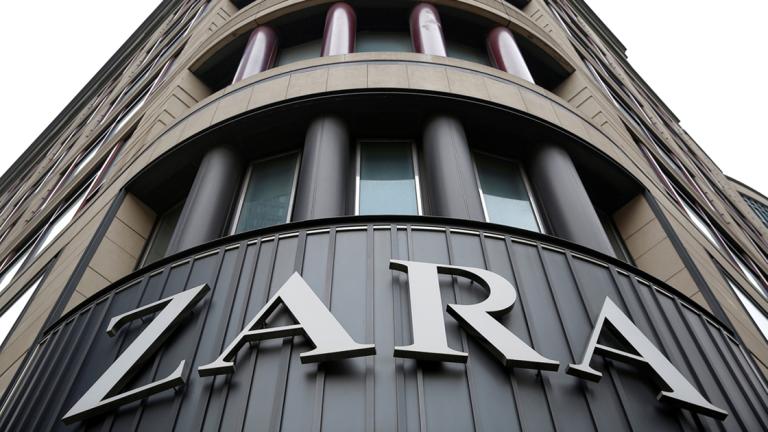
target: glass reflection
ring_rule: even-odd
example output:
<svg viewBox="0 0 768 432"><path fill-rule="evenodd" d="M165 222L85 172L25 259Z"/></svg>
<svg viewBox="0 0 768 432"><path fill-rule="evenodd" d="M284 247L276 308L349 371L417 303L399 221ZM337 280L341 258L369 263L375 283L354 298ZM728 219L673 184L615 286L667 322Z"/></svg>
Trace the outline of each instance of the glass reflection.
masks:
<svg viewBox="0 0 768 432"><path fill-rule="evenodd" d="M475 154L475 159L482 197L486 213L487 221L538 232L540 229L520 167L516 162L482 154Z"/></svg>
<svg viewBox="0 0 768 432"><path fill-rule="evenodd" d="M412 144L408 142L365 142L360 145L359 201L358 214L363 215L378 214L415 215L419 214L416 177L413 163Z"/></svg>

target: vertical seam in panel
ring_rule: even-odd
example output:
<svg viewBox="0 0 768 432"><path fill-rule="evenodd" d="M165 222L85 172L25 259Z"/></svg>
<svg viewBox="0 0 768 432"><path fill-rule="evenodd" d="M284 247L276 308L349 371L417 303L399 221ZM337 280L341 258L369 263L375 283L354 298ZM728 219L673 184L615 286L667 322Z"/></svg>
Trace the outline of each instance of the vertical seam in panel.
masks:
<svg viewBox="0 0 768 432"><path fill-rule="evenodd" d="M418 402L419 414L419 426L421 432L427 432L426 404L424 386L423 368L416 360L417 383ZM408 256L408 259L413 259L414 255L413 238L412 226L407 224L406 232ZM408 285L410 290L410 279ZM411 310L411 317L413 313Z"/></svg>
<svg viewBox="0 0 768 432"><path fill-rule="evenodd" d="M407 429L407 394L405 372L403 359L395 357L396 418L398 432L405 432ZM404 306L401 293L403 288L400 283L401 279L400 273L390 269L392 285L393 307L392 311L394 324L393 341L395 346L403 342L405 338L404 334L406 326L403 320L403 310ZM390 242L391 252L390 254L393 259L399 258L399 248L397 224L390 225Z"/></svg>
<svg viewBox="0 0 768 432"><path fill-rule="evenodd" d="M160 365L161 359L163 359L165 352L165 346L161 346L156 353L155 360L152 366L151 377L153 381L156 380L158 370ZM141 418L142 420L145 405L148 398L145 398L139 401L139 405L136 410L134 421L133 430L137 431L141 423ZM189 260L188 268L184 280L183 286L187 286L191 275L195 260L193 259ZM163 293L165 293L167 286L167 282L162 289ZM161 294L161 298L166 297Z"/></svg>
<svg viewBox="0 0 768 432"><path fill-rule="evenodd" d="M560 325L568 345L568 349L571 357L571 361L576 361L576 354L574 350L573 336L569 332L569 326L565 326L565 321L561 310L561 306L551 280L550 273L550 267L546 262L543 255L543 251L540 243L536 243L536 247L539 260L543 268L546 284L551 294ZM594 411L593 405L586 386L580 386L581 391L588 408L594 429L597 430L597 417Z"/></svg>
<svg viewBox="0 0 768 432"><path fill-rule="evenodd" d="M728 370L733 381L738 387L742 387L739 382L735 378L736 374L731 364L726 355L717 343L710 327L705 325L705 329L716 350L721 357ZM755 417L765 430L768 430L768 427L765 422L757 413L758 412L754 406L749 396L746 393L742 394L755 415ZM738 419L739 415L737 407L733 404L732 409L733 413ZM713 374L715 379L719 384L720 380ZM740 422L745 429L747 431L747 426ZM730 404L730 398L726 398L728 401Z"/></svg>
<svg viewBox="0 0 768 432"><path fill-rule="evenodd" d="M186 382L188 382L193 372L195 361L198 355L198 352L211 306L212 300L208 300L206 306L202 310L200 321L198 325L197 338L194 349L191 356L190 366L186 373ZM213 297L215 288L217 286L222 269L224 258L226 254L226 248L219 248L216 275L210 286L211 290L211 297ZM185 397L176 397L171 410L175 413L172 425L171 430L175 430L178 420L178 416ZM190 315L195 315L194 309Z"/></svg>
<svg viewBox="0 0 768 432"><path fill-rule="evenodd" d="M24 413L19 420L23 422L29 412L28 410L34 406L34 402L39 393L36 391L32 391L34 387L30 386L29 391L25 393L23 400L27 400L27 395L31 395L32 400L26 402L22 407ZM74 317L69 320L69 327L64 336L59 338L61 340L68 341L71 334L75 326L76 319ZM51 362L54 363L59 363L59 359L66 344L57 342L58 346ZM36 377L35 382L45 382L54 368L49 367L44 370L43 378L39 380ZM17 411L11 419L7 430L14 430L11 426L15 421L20 411Z"/></svg>
<svg viewBox="0 0 768 432"><path fill-rule="evenodd" d="M746 363L750 366L750 369L755 376L755 379L760 383L762 388L764 392L761 393L758 389L755 390L761 398L764 407L768 407L768 403L766 403L766 396L768 396L768 390L762 380L762 376L758 374L757 370L753 367L749 360L745 351L740 344L736 343L737 348L738 347L742 357ZM725 333L722 329L719 329L722 336L726 339ZM768 412L768 408L766 408L767 413Z"/></svg>
<svg viewBox="0 0 768 432"><path fill-rule="evenodd" d="M63 404L75 378L81 369L84 360L88 351L83 349L79 354L79 360L74 360L72 366L67 369L78 372L72 373L68 381L64 387L65 394L60 397L56 408L51 410L46 407L47 402L38 405L38 408L45 408L49 414L48 417L49 422L44 428L36 429L37 423L33 424L30 430L50 430L53 426L49 421L56 421ZM104 309L95 321L98 325L102 323L111 304L115 297L114 291L105 302ZM91 347L96 336L99 332L99 327L97 325L85 346ZM48 387L49 391L48 398L58 384L52 384ZM91 310L89 319L93 316L93 312L95 308L95 304ZM68 359L64 361L65 367L69 360L69 356L74 352L70 352ZM61 374L57 377L56 381L62 378L65 374ZM82 335L82 329L77 339ZM42 417L38 415L37 422ZM85 324L90 324L87 320Z"/></svg>
<svg viewBox="0 0 768 432"><path fill-rule="evenodd" d="M316 382L314 400L314 408L312 426L312 431L317 432L321 431L322 427L323 410L324 402L325 380L326 374L325 369L322 365L318 365L316 377ZM331 305L332 293L331 293L333 281L335 263L336 231L336 227L331 227L328 233L329 240L328 245L326 268L325 289L325 298L323 299L329 310Z"/></svg>
<svg viewBox="0 0 768 432"><path fill-rule="evenodd" d="M242 316L239 318L240 322L238 329L242 329L245 325L248 318L248 309L253 291L252 287L255 279L257 268L257 264L261 256L263 243L260 239L257 244L257 249L255 253L255 263L245 285L246 293L246 297L244 301ZM221 407L221 412L217 424L217 428L221 430L221 423L223 420L228 404L232 386L227 385L227 390L223 396L224 400ZM223 378L228 385L232 379L232 374L228 374ZM228 333L228 327L225 331L225 336L221 343L221 348L223 351L226 341L226 333ZM243 414L243 420L245 417L245 411ZM241 330L235 330L239 333ZM215 384L215 380L212 386L212 388ZM247 241L243 242L247 245Z"/></svg>
<svg viewBox="0 0 768 432"><path fill-rule="evenodd" d="M373 225L368 224L366 232L367 245L366 248L366 315L365 325L366 343L375 343L375 319L374 296L374 273L375 269L374 264L374 234ZM365 388L366 406L366 432L373 432L375 427L375 366L376 368L375 356L368 356L365 358L366 366L365 370L366 376Z"/></svg>
<svg viewBox="0 0 768 432"><path fill-rule="evenodd" d="M55 348L58 341L62 336L62 330L65 323L60 326L60 328L53 331L49 336L47 340L48 349L46 349L40 361L36 364L34 366L29 375L30 379L24 382L36 382L39 375L44 365L48 360ZM23 409L23 403L33 386L25 386L23 394L19 397L15 399L16 403L9 407L8 414L1 418L0 429L5 430L10 430L10 424L17 414L18 410Z"/></svg>
<svg viewBox="0 0 768 432"><path fill-rule="evenodd" d="M126 337L127 331L122 331L114 346L116 347L112 362L117 359L122 351L122 349L126 342ZM141 294L135 304L134 309L138 308L141 303L142 303L147 292L147 287L150 277L149 275L145 275L140 283L141 287ZM109 416L102 425L102 431L106 432L110 431L115 420L115 416ZM163 271L163 289L161 290L157 300L161 298L170 274L170 267L166 267ZM138 319L143 323L146 319L142 317Z"/></svg>
<svg viewBox="0 0 768 432"><path fill-rule="evenodd" d="M628 411L624 397L623 386L621 386L619 377L616 373L615 369L609 359L604 359L604 367L610 376L611 380L611 384L614 389L620 406L625 417L625 422L630 428L634 430L631 420L632 417ZM569 271L572 276L582 304L590 322L594 325L594 320L597 315L591 310L587 301L587 297L584 291L582 283L575 269L572 252L565 250L565 256Z"/></svg>
<svg viewBox="0 0 768 432"><path fill-rule="evenodd" d="M734 379L734 383L738 385L744 395L744 397L752 410L754 412L758 422L763 426L764 430L768 430L768 426L766 426L765 420L757 414L759 412L752 402L752 400L744 389L742 385L738 379ZM726 361L725 363L733 378L737 378L737 375L733 368L730 361ZM726 353L720 349L719 345L715 343L715 347L720 354L723 360L727 360ZM728 347L728 341L722 341L730 353L734 353ZM711 339L714 339L714 334L712 334L712 329L710 328L708 333L709 333ZM734 407L734 412L736 412L736 407Z"/></svg>
<svg viewBox="0 0 768 432"><path fill-rule="evenodd" d="M609 272L618 297L623 305L625 312L634 324L636 321L626 299L621 290L615 266L609 264ZM621 401L630 399L626 396L627 392L624 389L623 384L616 375L615 385ZM631 416L627 416L627 420L630 426L633 430L642 430L642 427L637 427L632 423L636 416L629 415ZM612 366L612 371L616 369L613 368L613 360L605 358L605 361ZM630 410L627 406L626 411Z"/></svg>
<svg viewBox="0 0 768 432"><path fill-rule="evenodd" d="M744 424L731 401L727 391L712 366L710 361L706 361L706 366L717 385L724 398L730 407L740 425L746 430L746 425ZM674 299L675 308L680 315L684 325L701 356L706 360L707 356L701 344L688 319L683 312L678 300ZM699 389L708 400L711 401L711 397L706 390L697 373L693 372L694 378ZM722 353L718 348L718 352L725 363L728 363ZM704 330L709 334L706 322L704 322ZM722 422L718 424L723 430ZM701 319L699 313L695 314ZM716 342L714 344L717 350Z"/></svg>
<svg viewBox="0 0 768 432"><path fill-rule="evenodd" d="M663 320L669 329L674 343L677 347L686 365L696 380L699 381L694 369L687 355L683 354L685 351L677 335L671 322L670 322L661 305L656 288L650 285L650 294L655 304L658 309ZM698 415L691 413L699 428L703 429L703 425ZM681 421L681 428L684 428L682 424L682 418Z"/></svg>
<svg viewBox="0 0 768 432"><path fill-rule="evenodd" d="M466 382L470 404L470 408L472 412L472 420L475 431L479 429L478 424L479 419L476 398L471 397L473 393L472 389L471 356L468 356L467 361L464 366ZM453 245L453 238L450 229L445 229L445 237L448 255L448 260L450 265L456 265L454 258ZM467 336L462 326L459 326L459 335L463 350L469 354L469 345ZM455 303L461 304L457 276L451 276ZM470 284L475 283L470 281ZM485 265L487 269L487 263Z"/></svg>
<svg viewBox="0 0 768 432"><path fill-rule="evenodd" d="M28 362L23 363L19 368L23 368L9 386L7 392L7 397L0 408L0 418L3 418L2 415L5 411L6 407L9 407L13 401L17 390L24 388L23 384L26 384L28 375L27 372L31 372L29 366L39 364L34 361L38 358L41 346L41 344L47 342L47 339L39 344L34 345L32 348L32 352L28 358Z"/></svg>
<svg viewBox="0 0 768 432"><path fill-rule="evenodd" d="M523 430L523 426L520 413L520 406L518 401L520 397L517 386L516 380L512 378L512 369L504 367L504 372L509 376L510 390L515 406L515 412L518 423L518 430ZM488 254L485 233L481 231L480 233L481 249L483 255L483 259L486 264L486 268L490 271L490 260Z"/></svg>
<svg viewBox="0 0 768 432"><path fill-rule="evenodd" d="M255 374L259 361L259 354L260 343L252 344L251 350L253 352L250 354L253 359L253 365L250 374L249 383L246 400L245 401L245 407L242 417L241 431L245 427L245 423L248 416L248 411L251 393L254 387L254 381ZM279 247L280 236L276 235L274 237L274 245L273 250L269 258L270 260L268 264L269 270L266 285L265 294L261 304L264 305L269 301L272 289L272 285L275 267L276 259Z"/></svg>
<svg viewBox="0 0 768 432"><path fill-rule="evenodd" d="M221 342L218 346L217 352L221 352L223 345L225 342L227 330L233 318L231 313L235 298L238 291L239 284L243 277L243 267L246 256L247 256L248 246L246 241L242 241L239 245L239 249L237 259L238 265L236 268L241 269L232 276L228 295L225 301L227 306L223 309L228 312L226 315L226 322L222 327L221 333L217 335ZM199 417L199 421L191 422L199 424L201 430L205 423L210 405L211 395L215 386L215 382L220 376L215 376L210 379L207 394L203 396L204 401L203 405L199 410L195 410L195 415ZM176 422L173 429L178 428Z"/></svg>
<svg viewBox="0 0 768 432"><path fill-rule="evenodd" d="M630 274L629 278L632 289L636 299L641 306L641 309L644 316L648 323L655 323L650 313L648 304L643 299L640 293L641 288L642 289L649 291L649 295L654 296L655 288L650 285L641 284L638 280L636 276ZM665 357L669 358L674 341L669 341L666 335L659 331L656 325L649 326L658 339L660 346L657 347ZM699 420L696 416L693 416L699 427L703 428ZM684 426L680 420L680 425L681 429L685 429ZM660 309L660 315L664 315L662 311ZM659 309L661 308L657 305Z"/></svg>
<svg viewBox="0 0 768 432"><path fill-rule="evenodd" d="M549 416L553 429L557 431L559 427L554 417L553 409L549 386L549 381L542 371L536 371L541 380L541 385L547 405ZM535 344L536 334L529 323L527 310L530 310L524 296L519 296L520 300L520 305L529 338L531 341L531 347L535 350L536 342ZM512 239L508 236L504 236L508 257L513 275L513 285L520 289L517 276L518 272L514 257L515 255L512 249ZM528 430L527 426L524 426L523 430ZM521 417L521 423L524 423L522 419Z"/></svg>
<svg viewBox="0 0 768 432"><path fill-rule="evenodd" d="M295 336L283 338L280 353L281 360L278 372L278 381L276 385L274 401L271 418L270 430L276 432L281 429L282 423L289 371L294 344L295 340ZM306 230L299 231L294 259L294 271L302 275L304 260L304 251L306 243Z"/></svg>

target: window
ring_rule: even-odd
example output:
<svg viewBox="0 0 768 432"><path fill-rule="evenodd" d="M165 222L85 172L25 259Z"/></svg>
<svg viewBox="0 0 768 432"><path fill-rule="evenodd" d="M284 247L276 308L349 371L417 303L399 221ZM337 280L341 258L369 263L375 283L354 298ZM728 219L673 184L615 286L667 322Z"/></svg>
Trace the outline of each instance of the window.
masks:
<svg viewBox="0 0 768 432"><path fill-rule="evenodd" d="M615 255L617 258L623 261L634 265L634 263L623 239L611 215L601 210L596 208L596 212L611 245Z"/></svg>
<svg viewBox="0 0 768 432"><path fill-rule="evenodd" d="M157 221L148 247L147 247L142 265L150 264L162 258L166 255L171 239L176 227L183 208L184 201L183 200L159 216Z"/></svg>
<svg viewBox="0 0 768 432"><path fill-rule="evenodd" d="M406 141L366 141L359 143L358 154L356 183L356 214L361 215L381 214L402 215L420 215L422 211L421 207L418 175L414 144Z"/></svg>
<svg viewBox="0 0 768 432"><path fill-rule="evenodd" d="M726 280L730 287L736 295L740 302L752 319L757 327L766 339L768 341L768 318L761 308L758 307L730 278L726 276Z"/></svg>
<svg viewBox="0 0 768 432"><path fill-rule="evenodd" d="M318 39L288 47L280 47L278 51L278 57L275 64L276 67L303 60L320 57L322 50L322 39Z"/></svg>
<svg viewBox="0 0 768 432"><path fill-rule="evenodd" d="M448 39L445 41L448 57L460 59L488 66L491 66L487 52L482 49L482 45L475 46L455 41L455 40Z"/></svg>
<svg viewBox="0 0 768 432"><path fill-rule="evenodd" d="M768 227L768 206L746 195L742 194L742 197L764 224Z"/></svg>
<svg viewBox="0 0 768 432"><path fill-rule="evenodd" d="M407 33L380 31L359 31L356 36L356 41L355 48L356 52L412 52L412 42L409 34Z"/></svg>
<svg viewBox="0 0 768 432"><path fill-rule="evenodd" d="M537 232L541 232L541 225L523 172L519 164L515 161L478 153L474 155L477 173L479 190L485 215L487 221Z"/></svg>
<svg viewBox="0 0 768 432"><path fill-rule="evenodd" d="M299 153L292 153L255 162L251 166L246 177L244 190L240 200L237 216L234 226L234 233L238 233L289 222L291 213L299 165Z"/></svg>
<svg viewBox="0 0 768 432"><path fill-rule="evenodd" d="M9 335L11 331L25 309L35 291L42 280L42 276L40 276L9 306L0 316L0 347L1 347Z"/></svg>

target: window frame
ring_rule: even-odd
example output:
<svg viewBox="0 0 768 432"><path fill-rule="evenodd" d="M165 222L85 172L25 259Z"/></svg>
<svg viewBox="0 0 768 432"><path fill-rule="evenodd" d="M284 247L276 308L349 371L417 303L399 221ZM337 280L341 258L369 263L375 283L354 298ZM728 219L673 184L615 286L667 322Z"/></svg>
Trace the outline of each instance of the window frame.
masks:
<svg viewBox="0 0 768 432"><path fill-rule="evenodd" d="M480 179L476 161L475 154L480 154L484 156L499 159L516 165L522 178L524 187L528 195L529 201L534 214L534 218L539 228L539 233L548 234L548 231L543 221L538 202L534 194L526 172L522 163L517 159L511 158L477 150L471 150L473 169L483 211L485 222L492 223L497 223L490 220Z"/></svg>
<svg viewBox="0 0 768 432"><path fill-rule="evenodd" d="M247 171L241 183L240 189L237 202L232 220L230 224L229 234L233 235L237 233L237 226L239 222L241 213L254 165L290 155L296 155L296 159L293 178L291 188L291 195L289 199L287 214L285 223L291 223L297 189L299 172L302 160L302 154L301 150L292 150L263 158L253 160L249 163Z"/></svg>
<svg viewBox="0 0 768 432"><path fill-rule="evenodd" d="M154 246L157 240L158 230L163 217L178 207L181 207L180 212L181 213L187 199L183 199L169 207L163 212L157 215L155 220L149 237L146 241L140 258L135 269L136 270L144 267L158 261L163 258L151 262L147 262L151 250ZM179 215L179 219L177 219L176 225L177 227L181 215ZM167 245L165 253L167 253L168 246L170 246L170 240L168 245Z"/></svg>
<svg viewBox="0 0 768 432"><path fill-rule="evenodd" d="M355 165L355 186L354 209L354 216L360 216L360 184L361 162L361 148L363 143L376 143L393 142L410 144L411 152L411 157L414 175L417 211L418 216L424 216L422 200L420 177L417 148L414 140L404 139L391 139L376 138L372 139L360 139L356 142Z"/></svg>

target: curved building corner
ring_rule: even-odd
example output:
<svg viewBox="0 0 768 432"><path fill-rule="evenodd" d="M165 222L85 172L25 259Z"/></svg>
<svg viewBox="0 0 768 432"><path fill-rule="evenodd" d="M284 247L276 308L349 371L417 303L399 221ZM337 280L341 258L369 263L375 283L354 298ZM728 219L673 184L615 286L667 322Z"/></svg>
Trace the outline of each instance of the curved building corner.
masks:
<svg viewBox="0 0 768 432"><path fill-rule="evenodd" d="M333 1L165 0L0 180L0 430L53 430L442 430L768 430L768 198L722 173L629 64L622 44L582 0L451 1Z"/></svg>

